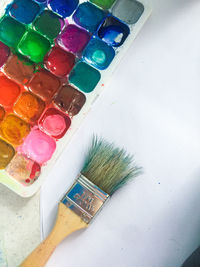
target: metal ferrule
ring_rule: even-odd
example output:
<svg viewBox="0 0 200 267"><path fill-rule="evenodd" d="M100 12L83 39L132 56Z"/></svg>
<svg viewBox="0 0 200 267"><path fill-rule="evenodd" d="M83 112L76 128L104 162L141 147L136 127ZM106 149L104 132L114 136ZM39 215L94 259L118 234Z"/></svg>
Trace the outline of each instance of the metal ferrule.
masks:
<svg viewBox="0 0 200 267"><path fill-rule="evenodd" d="M109 195L103 191L89 180L81 174L80 174L70 189L61 201L63 203L69 208L72 210L79 216L87 223L90 223L91 221L101 209L105 202L109 199Z"/></svg>

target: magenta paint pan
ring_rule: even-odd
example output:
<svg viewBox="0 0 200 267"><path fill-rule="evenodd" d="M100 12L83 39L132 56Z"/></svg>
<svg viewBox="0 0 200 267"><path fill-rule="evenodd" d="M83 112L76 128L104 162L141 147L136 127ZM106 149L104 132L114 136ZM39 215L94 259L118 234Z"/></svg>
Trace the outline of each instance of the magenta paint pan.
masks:
<svg viewBox="0 0 200 267"><path fill-rule="evenodd" d="M73 0L69 1L57 0L3 0L0 9L0 137L0 182L8 187L22 197L29 197L36 193L40 187L63 150L66 146L75 132L79 127L94 102L103 90L108 80L131 44L151 13L151 8L146 0L95 0L83 1Z"/></svg>

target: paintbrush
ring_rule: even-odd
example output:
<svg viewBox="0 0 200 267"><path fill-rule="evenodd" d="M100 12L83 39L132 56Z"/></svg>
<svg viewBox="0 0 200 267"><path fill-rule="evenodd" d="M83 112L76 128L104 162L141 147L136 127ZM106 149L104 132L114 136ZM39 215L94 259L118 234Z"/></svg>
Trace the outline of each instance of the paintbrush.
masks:
<svg viewBox="0 0 200 267"><path fill-rule="evenodd" d="M29 255L21 265L21 267L43 267L58 244L67 236L73 232L82 229L87 228L91 222L106 202L114 192L125 184L131 178L136 177L142 170L134 162L132 156L128 155L124 149L120 149L102 139L101 140L94 136L91 147L88 152L84 166L80 174L72 186L59 203L57 220L53 229L49 236Z"/></svg>

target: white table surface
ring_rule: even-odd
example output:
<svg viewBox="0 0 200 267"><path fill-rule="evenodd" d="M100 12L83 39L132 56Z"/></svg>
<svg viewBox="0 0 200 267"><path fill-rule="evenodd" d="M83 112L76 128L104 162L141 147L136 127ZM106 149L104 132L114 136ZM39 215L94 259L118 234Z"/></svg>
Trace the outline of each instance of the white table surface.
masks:
<svg viewBox="0 0 200 267"><path fill-rule="evenodd" d="M59 199L69 187L82 167L84 156L93 133L97 133L116 143L120 146L124 146L130 153L134 153L138 163L144 167L144 174L116 193L89 229L81 233L74 234L67 239L58 247L46 267L140 267L179 267L185 259L200 243L200 90L200 0L153 0L154 11L150 19L142 30L114 75L111 82L98 100L82 126L72 140L53 169L42 188L41 205L43 232L46 237L54 223Z"/></svg>

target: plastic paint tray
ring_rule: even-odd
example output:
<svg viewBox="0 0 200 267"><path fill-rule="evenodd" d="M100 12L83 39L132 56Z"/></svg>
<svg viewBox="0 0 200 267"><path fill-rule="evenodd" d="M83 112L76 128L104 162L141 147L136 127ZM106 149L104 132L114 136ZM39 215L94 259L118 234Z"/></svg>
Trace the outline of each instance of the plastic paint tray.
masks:
<svg viewBox="0 0 200 267"><path fill-rule="evenodd" d="M22 144L18 144L16 138L11 139L1 133L0 141L12 146L19 157L15 155L4 169L0 169L0 182L22 197L30 197L38 191L48 173L82 122L96 100L106 85L113 72L151 13L151 8L145 0L136 1L132 0L118 0L114 1L110 0L100 1L101 0L80 1L77 7L77 0L71 1L72 5L67 9L59 9L58 0L50 0L51 4L46 5L40 0L15 0L14 2L2 0L0 10L0 15L3 19L7 5L11 4L8 14L16 20L20 20L21 25L25 25L26 31L32 32L32 19L34 24L38 26L39 31L43 31L42 23L36 24L35 22L45 9L58 12L52 16L62 15L66 16L60 24L61 29L61 36L55 39L56 28L51 32L43 33L43 37L51 42L42 42L38 49L45 49L40 53L51 50L55 42L58 48L54 48L52 55L48 51L48 61L45 56L46 66L41 68L48 68L52 73L52 77L59 76L62 86L69 82L75 89L86 97L86 101L78 114L71 116L70 111L64 112L63 107L55 100L62 89L61 84L57 93L53 92L51 98L52 101L46 100L46 107L42 114L40 111L40 119L36 119L33 124L30 118L23 118L23 108L18 105L19 99L22 95L26 96L30 89L30 83L24 85L20 85L20 93L17 97L14 110L8 110L4 119L0 124L1 129L3 125L21 125L20 133L24 138ZM22 148L24 143L29 144L32 142L33 131L37 131L51 142L56 145L55 151L49 160L41 159L41 173L35 180L39 164L36 162L34 153L28 152ZM44 131L44 125L38 130L38 120L41 127L41 117L51 114L51 110L47 112L47 109L56 109L59 114L63 115L69 129L58 137L50 132ZM66 26L75 25L84 33L89 34L91 38L89 42L83 35L83 41L88 42L84 48L74 47L69 41L70 48L65 46L64 33L67 27L62 24L64 20ZM34 61L37 68L33 75L37 74L40 69L41 64L38 64L41 60L36 53L29 55L27 51L26 43L33 39L37 44L37 39L38 35L26 35L23 34L17 46L18 51L33 61ZM58 55L58 59L55 63L55 53L60 52L60 47L62 52L67 51L64 55L75 54L75 66L73 66L73 56L66 73L62 73L63 68L59 66L59 57L62 58L62 53ZM24 11L25 16L21 17L17 11L20 4L25 2L32 4L36 7L36 14L26 15L29 13ZM27 164L33 172L33 177L19 177L20 169ZM88 11L90 7L96 22L86 20L85 15ZM32 92L37 99L44 99L46 96L38 94L37 87ZM58 64L58 69L52 68L52 64ZM0 71L6 76L4 70L5 64ZM83 79L88 75L89 84ZM10 113L14 114L14 118L6 116ZM73 13L68 17L66 12ZM14 170L12 165L15 158ZM85 75L79 76L77 75L81 73ZM50 43L51 49L47 48ZM4 122L7 117L7 124ZM1 100L1 91L0 93L0 102ZM22 161L25 156L25 162ZM39 4L39 12L37 9Z"/></svg>

